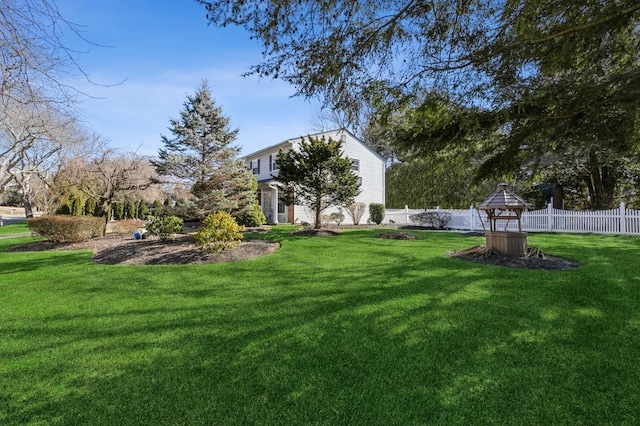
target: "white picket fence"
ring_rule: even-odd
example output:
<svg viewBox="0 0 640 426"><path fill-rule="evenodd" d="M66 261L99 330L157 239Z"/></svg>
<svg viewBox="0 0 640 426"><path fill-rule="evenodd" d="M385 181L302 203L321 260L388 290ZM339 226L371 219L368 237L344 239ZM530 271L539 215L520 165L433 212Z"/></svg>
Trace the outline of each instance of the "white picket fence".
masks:
<svg viewBox="0 0 640 426"><path fill-rule="evenodd" d="M550 205L544 209L524 212L522 216L522 230L529 232L552 232L614 234L640 235L640 210L627 209L622 202L618 208L609 210L593 211L580 211L555 209ZM468 209L442 209L438 208L425 210L417 209L386 209L385 223L394 223L398 225L424 225L412 221L410 216L424 212L448 212L452 216L445 228L470 231L483 231L490 228L484 211L479 211L472 206ZM517 230L517 223L514 219L497 224L505 230L513 231Z"/></svg>

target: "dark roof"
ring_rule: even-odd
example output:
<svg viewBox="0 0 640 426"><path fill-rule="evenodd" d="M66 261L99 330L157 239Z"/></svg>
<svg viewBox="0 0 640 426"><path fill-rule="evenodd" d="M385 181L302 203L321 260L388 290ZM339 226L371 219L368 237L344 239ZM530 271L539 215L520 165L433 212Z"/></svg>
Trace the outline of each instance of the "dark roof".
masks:
<svg viewBox="0 0 640 426"><path fill-rule="evenodd" d="M497 190L480 204L479 209L485 210L494 209L525 209L530 207L530 204L508 190L506 184L500 184Z"/></svg>
<svg viewBox="0 0 640 426"><path fill-rule="evenodd" d="M275 181L275 178L271 177L272 178L262 179L257 181L258 184L263 184L273 182Z"/></svg>

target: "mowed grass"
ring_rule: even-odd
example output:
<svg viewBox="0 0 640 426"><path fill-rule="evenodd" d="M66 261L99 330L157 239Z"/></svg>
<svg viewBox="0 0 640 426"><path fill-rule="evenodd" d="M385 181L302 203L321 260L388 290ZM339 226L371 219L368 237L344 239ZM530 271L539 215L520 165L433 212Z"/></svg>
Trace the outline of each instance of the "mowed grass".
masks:
<svg viewBox="0 0 640 426"><path fill-rule="evenodd" d="M374 238L381 230L351 230L334 237L291 236L287 227L277 227L271 236L283 244L278 252L258 259L230 264L177 266L109 266L92 264L90 251L0 253L0 424L99 425L373 424L378 425L440 424L638 424L640 420L640 239L583 235L530 235L528 243L546 252L581 262L580 269L569 271L532 271L480 265L445 257L446 252L482 243L482 238L448 233L414 231L420 240L405 241ZM0 250L31 238L0 240Z"/></svg>
<svg viewBox="0 0 640 426"><path fill-rule="evenodd" d="M27 223L21 223L17 224L13 224L2 226L0 226L0 237L4 236L8 236L12 234L26 233L30 232L26 224Z"/></svg>

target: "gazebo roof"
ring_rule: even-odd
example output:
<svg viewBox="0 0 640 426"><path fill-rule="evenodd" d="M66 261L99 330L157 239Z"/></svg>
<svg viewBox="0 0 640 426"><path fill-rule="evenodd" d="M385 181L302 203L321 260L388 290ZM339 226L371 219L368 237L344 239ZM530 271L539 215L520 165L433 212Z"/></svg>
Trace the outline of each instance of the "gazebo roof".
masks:
<svg viewBox="0 0 640 426"><path fill-rule="evenodd" d="M503 210L523 210L530 207L530 204L508 190L506 184L501 183L496 191L492 194L479 205L479 209L484 210L502 209Z"/></svg>

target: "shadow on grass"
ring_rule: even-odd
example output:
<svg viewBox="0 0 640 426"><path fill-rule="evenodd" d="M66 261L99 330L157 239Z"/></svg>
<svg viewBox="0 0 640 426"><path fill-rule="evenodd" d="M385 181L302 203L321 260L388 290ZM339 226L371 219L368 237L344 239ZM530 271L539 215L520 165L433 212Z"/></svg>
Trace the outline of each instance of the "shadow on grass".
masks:
<svg viewBox="0 0 640 426"><path fill-rule="evenodd" d="M282 249L268 259L233 265L149 268L110 270L109 275L66 290L66 299L76 307L42 312L27 321L13 316L3 323L6 339L2 345L5 385L0 394L5 408L3 423L118 424L450 424L487 423L516 424L572 423L627 423L640 416L638 359L640 326L638 284L625 288L610 284L625 278L612 271L605 280L592 280L593 269L558 273L533 272L475 265L444 257L444 251L469 242L453 237L424 238L420 241L382 241L371 237L371 233L358 231L349 238L342 235L319 241L296 237L284 238ZM577 255L583 260L596 256L597 248L589 238ZM624 259L607 259L616 266Z"/></svg>

